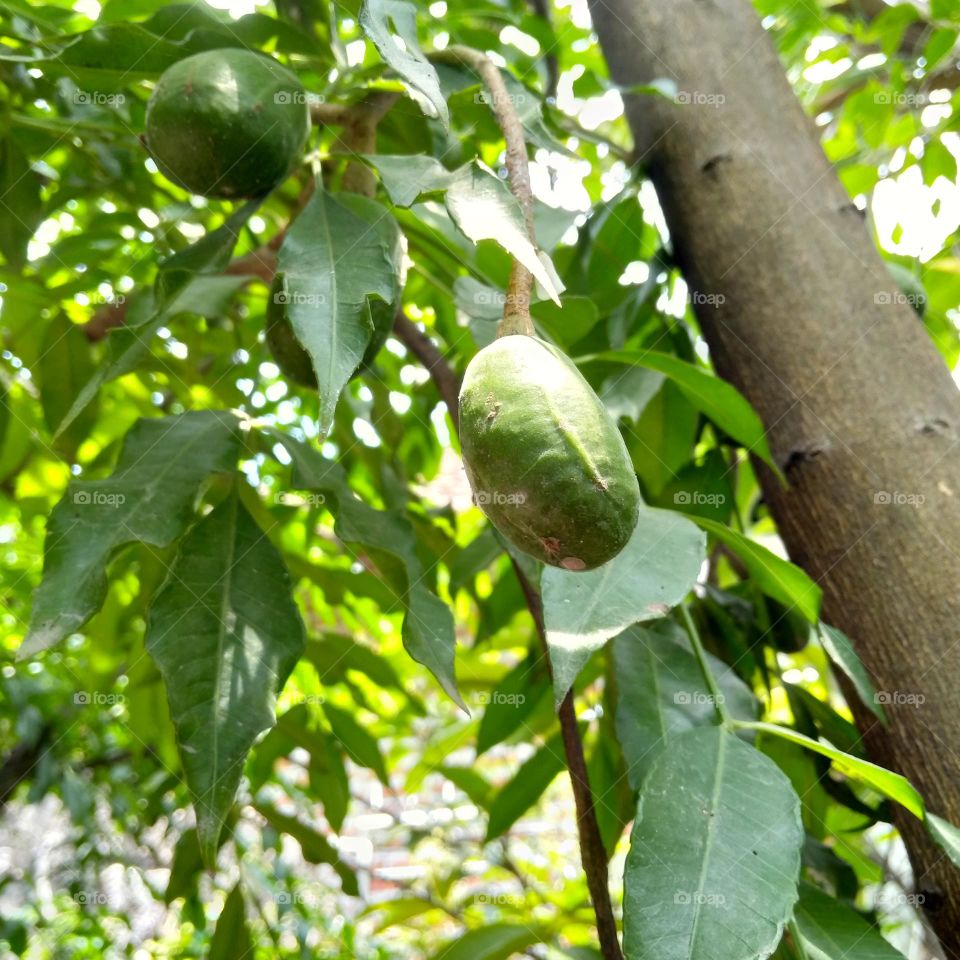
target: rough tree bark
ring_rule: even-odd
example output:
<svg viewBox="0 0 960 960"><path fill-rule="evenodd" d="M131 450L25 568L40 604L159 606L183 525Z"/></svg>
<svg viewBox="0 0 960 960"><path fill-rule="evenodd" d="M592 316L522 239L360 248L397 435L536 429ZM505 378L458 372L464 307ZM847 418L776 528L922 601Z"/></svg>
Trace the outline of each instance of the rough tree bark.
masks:
<svg viewBox="0 0 960 960"><path fill-rule="evenodd" d="M834 173L748 0L589 0L595 26L614 80L624 87L670 77L680 92L677 104L659 96L630 96L627 108L639 160L656 185L682 269L693 293L716 295L695 308L718 371L744 392L763 418L775 457L791 481L784 490L768 472L763 478L764 494L792 557L823 586L825 619L850 635L878 684L895 701L886 705L891 725L885 730L860 708L858 718L874 759L907 775L924 794L930 810L960 824L960 394L911 307L900 297L864 223ZM918 822L906 814L900 819L926 909L949 957L960 957L960 874L930 842Z"/></svg>

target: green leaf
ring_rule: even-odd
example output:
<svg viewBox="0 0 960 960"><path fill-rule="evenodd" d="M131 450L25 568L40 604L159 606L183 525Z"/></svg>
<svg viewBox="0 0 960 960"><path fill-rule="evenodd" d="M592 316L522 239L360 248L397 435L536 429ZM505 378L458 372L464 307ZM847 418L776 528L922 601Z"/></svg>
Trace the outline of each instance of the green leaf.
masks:
<svg viewBox="0 0 960 960"><path fill-rule="evenodd" d="M344 893L350 896L357 896L359 892L356 874L341 859L337 851L327 839L313 827L304 823L295 817L283 814L268 804L256 804L254 808L279 832L289 835L299 843L303 857L308 862L314 864L327 863L334 867L341 879Z"/></svg>
<svg viewBox="0 0 960 960"><path fill-rule="evenodd" d="M162 548L174 542L187 526L202 482L211 474L234 470L239 450L239 426L234 415L221 411L196 411L169 418L139 421L129 432L113 475L101 481L72 481L50 516L47 531L43 578L34 598L30 627L17 656L23 658L50 647L78 629L100 608L106 592L105 566L113 552L122 545L138 541Z"/></svg>
<svg viewBox="0 0 960 960"><path fill-rule="evenodd" d="M628 544L617 557L595 570L576 573L546 566L541 578L546 633L554 675L554 697L557 704L561 702L592 653L632 624L662 616L685 596L696 582L704 556L704 537L689 521L675 513L641 506L638 524Z"/></svg>
<svg viewBox="0 0 960 960"><path fill-rule="evenodd" d="M32 170L29 160L10 136L0 140L0 251L7 263L18 269L26 263L27 246L42 217L43 210L40 193L40 181Z"/></svg>
<svg viewBox="0 0 960 960"><path fill-rule="evenodd" d="M559 304L559 293L553 278L556 274L551 265L549 271L545 265L550 260L545 253L539 253L528 237L522 210L506 184L477 162L472 162L451 173L446 196L446 206L451 218L463 234L475 243L485 240L494 240L530 272L550 298Z"/></svg>
<svg viewBox="0 0 960 960"><path fill-rule="evenodd" d="M922 797L909 781L902 776L863 759L846 753L823 741L815 740L789 728L769 723L768 722L738 722L738 726L783 738L830 758L837 770L845 775L869 785L883 795L899 803L920 819L924 819L925 811Z"/></svg>
<svg viewBox="0 0 960 960"><path fill-rule="evenodd" d="M341 540L381 551L399 560L404 569L401 598L406 611L403 633L405 647L413 658L427 667L457 704L466 709L457 689L455 671L456 640L452 615L449 610L441 611L439 605L447 606L422 583L424 571L417 554L415 533L407 517L397 512L375 510L354 496L342 467L337 463L327 460L314 449L278 432L276 437L289 453L294 465L293 484L299 489L320 490L329 496L327 506L335 516L335 532Z"/></svg>
<svg viewBox="0 0 960 960"><path fill-rule="evenodd" d="M108 335L105 353L93 376L86 382L57 428L55 439L63 433L90 402L102 385L134 370L148 353L152 341L159 328L178 313L195 312L203 305L210 316L218 316L237 289L249 280L242 276L218 276L227 266L242 227L257 208L260 201L251 201L240 208L219 228L160 264L154 288L155 304L152 313L140 322L133 322L133 317Z"/></svg>
<svg viewBox="0 0 960 960"><path fill-rule="evenodd" d="M37 373L41 388L41 397L45 421L52 433L65 417L84 384L93 376L96 369L92 356L90 345L79 326L73 323L63 314L57 314L46 329ZM59 434L68 459L74 461L79 444L85 439L97 418L97 408L90 403L81 416L76 418L69 429Z"/></svg>
<svg viewBox="0 0 960 960"><path fill-rule="evenodd" d="M762 423L750 404L732 385L701 368L669 354L652 351L612 351L579 358L575 361L578 365L590 362L616 362L656 370L670 378L693 405L708 417L727 434L774 469L779 475L779 470L772 459Z"/></svg>
<svg viewBox="0 0 960 960"><path fill-rule="evenodd" d="M786 777L769 758L720 728L693 730L676 738L651 768L641 793L624 875L624 953L627 960L751 960L769 955L779 941L795 900L803 839L799 801Z"/></svg>
<svg viewBox="0 0 960 960"><path fill-rule="evenodd" d="M449 115L446 101L441 90L437 72L420 49L416 27L417 6L405 0L364 0L360 15L360 25L377 49L384 61L415 89L423 95L432 108L434 116L439 119L445 128L449 128ZM404 42L402 47L397 43L395 36Z"/></svg>
<svg viewBox="0 0 960 960"><path fill-rule="evenodd" d="M713 698L683 630L670 619L648 626L634 626L617 637L612 646L617 690L616 729L627 763L628 778L632 789L637 790L657 757L679 735L694 728L715 726L717 718ZM752 693L729 666L708 653L707 657L730 716L754 720L757 704Z"/></svg>
<svg viewBox="0 0 960 960"><path fill-rule="evenodd" d="M847 677L854 687L864 705L868 707L881 722L887 723L884 707L878 701L873 683L865 667L855 651L849 638L838 629L821 622L818 628L821 643L831 660Z"/></svg>
<svg viewBox="0 0 960 960"><path fill-rule="evenodd" d="M452 611L446 603L420 583L415 583L408 593L408 607L402 628L402 638L405 649L413 659L431 671L451 699L468 712L457 688L455 676L455 641L451 643L450 638L455 636L455 626Z"/></svg>
<svg viewBox="0 0 960 960"><path fill-rule="evenodd" d="M326 702L323 709L334 735L354 762L373 771L385 786L389 786L389 778L377 740L348 713Z"/></svg>
<svg viewBox="0 0 960 960"><path fill-rule="evenodd" d="M362 196L331 194L319 187L287 233L278 256L278 271L282 276L286 312L297 338L309 354L317 375L320 398L318 429L323 437L330 431L340 394L361 363L374 330L368 298L372 296L392 304L401 257L399 227L383 206Z"/></svg>
<svg viewBox="0 0 960 960"><path fill-rule="evenodd" d="M859 913L808 883L801 883L800 896L794 915L794 919L808 953L813 960L903 960L903 955L897 950Z"/></svg>
<svg viewBox="0 0 960 960"><path fill-rule="evenodd" d="M259 734L273 726L276 698L304 648L304 627L291 595L291 582L281 557L233 492L191 530L182 542L168 580L157 595L149 613L145 645L163 676L180 751L181 760L196 810L198 836L205 863L214 864L221 827L233 803L247 754Z"/></svg>
<svg viewBox="0 0 960 960"><path fill-rule="evenodd" d="M700 516L692 516L693 521L735 552L763 592L789 607L795 607L810 622L816 624L818 620L822 594L820 587L799 567L779 557L763 546L724 525Z"/></svg>
<svg viewBox="0 0 960 960"><path fill-rule="evenodd" d="M364 160L376 169L379 174L384 188L393 204L402 207L409 207L418 200L430 195L445 192L452 174L435 158L426 154L392 155L371 154L363 156Z"/></svg>
<svg viewBox="0 0 960 960"><path fill-rule="evenodd" d="M246 909L240 884L238 883L227 897L222 911L218 919L207 956L209 960L248 960L254 955L254 947L246 921Z"/></svg>
<svg viewBox="0 0 960 960"><path fill-rule="evenodd" d="M537 707L550 685L541 663L540 655L530 655L513 668L484 700L486 704L478 730L476 751L478 755L503 741L517 730Z"/></svg>
<svg viewBox="0 0 960 960"><path fill-rule="evenodd" d="M925 823L929 834L946 853L951 861L956 867L960 868L960 829L942 818L928 812L925 816Z"/></svg>
<svg viewBox="0 0 960 960"><path fill-rule="evenodd" d="M486 837L487 842L502 836L532 807L566 765L562 738L558 733L535 752L529 759L524 762L514 777L501 787L489 806L489 819Z"/></svg>
<svg viewBox="0 0 960 960"><path fill-rule="evenodd" d="M433 960L506 960L534 944L541 942L541 937L533 925L490 924L468 932L443 948L433 956Z"/></svg>

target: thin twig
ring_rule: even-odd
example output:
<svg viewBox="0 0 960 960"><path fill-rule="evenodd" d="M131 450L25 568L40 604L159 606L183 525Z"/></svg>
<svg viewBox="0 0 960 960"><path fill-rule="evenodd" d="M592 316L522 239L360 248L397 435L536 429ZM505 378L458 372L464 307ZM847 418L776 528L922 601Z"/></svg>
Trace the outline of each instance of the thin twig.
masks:
<svg viewBox="0 0 960 960"><path fill-rule="evenodd" d="M608 862L597 819L582 742L574 708L573 690L564 697L559 709L559 718L563 743L575 801L581 858L591 900L594 908L601 951L604 960L623 960L609 891ZM511 557L515 572L536 627L537 632L549 666L549 658L541 598L518 563Z"/></svg>
<svg viewBox="0 0 960 960"><path fill-rule="evenodd" d="M511 191L521 206L529 238L536 245L533 212L533 200L524 130L499 68L483 53L468 47L453 45L430 55L433 60L467 66L478 74L487 91L488 101L503 134L506 146L506 164ZM533 288L533 277L524 266L514 259L511 268L502 320L498 329L498 336L520 333L535 336L535 331L530 314L530 306Z"/></svg>

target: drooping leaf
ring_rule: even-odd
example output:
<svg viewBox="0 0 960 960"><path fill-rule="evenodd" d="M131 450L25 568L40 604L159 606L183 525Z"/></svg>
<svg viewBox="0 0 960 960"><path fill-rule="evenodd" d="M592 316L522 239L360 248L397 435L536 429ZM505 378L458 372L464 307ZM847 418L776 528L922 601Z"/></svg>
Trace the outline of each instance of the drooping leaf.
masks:
<svg viewBox="0 0 960 960"><path fill-rule="evenodd" d="M326 459L313 449L282 434L276 434L292 459L294 468L293 483L299 489L320 490L328 496L327 506L335 516L335 533L345 542L359 544L395 558L403 567L400 598L406 611L403 629L404 645L413 658L427 667L457 704L466 709L456 685L455 666L456 639L452 614L439 608L446 605L423 584L423 567L417 555L415 534L407 517L396 511L376 510L355 497L339 464Z"/></svg>
<svg viewBox="0 0 960 960"><path fill-rule="evenodd" d="M803 833L798 799L786 777L771 760L721 728L692 730L676 738L653 765L642 789L624 876L624 953L627 960L751 960L769 955L777 945L796 898Z"/></svg>
<svg viewBox="0 0 960 960"><path fill-rule="evenodd" d="M808 883L801 883L799 901L795 909L794 918L808 954L818 960L903 960L903 955L884 939L880 932L855 910Z"/></svg>
<svg viewBox="0 0 960 960"><path fill-rule="evenodd" d="M313 827L304 823L296 817L284 814L268 804L257 804L256 808L276 830L290 836L300 844L302 855L306 861L313 864L326 863L332 865L341 879L344 893L350 896L357 896L359 891L356 875L352 869L344 863L330 841Z"/></svg>
<svg viewBox="0 0 960 960"><path fill-rule="evenodd" d="M234 494L230 495L190 531L183 541L169 578L150 608L145 644L164 679L186 779L194 802L200 846L206 864L214 863L219 833L236 794L246 756L258 735L275 724L275 700L304 647L304 627L291 595L291 581L279 554Z"/></svg>
<svg viewBox="0 0 960 960"><path fill-rule="evenodd" d="M44 576L34 598L30 627L17 656L23 658L49 647L80 628L101 605L106 591L105 565L116 548L138 540L161 548L174 542L187 526L201 485L210 474L234 470L239 450L239 428L237 418L223 411L193 411L175 417L139 421L129 432L113 475L101 481L72 481L49 519L45 551Z"/></svg>
<svg viewBox="0 0 960 960"><path fill-rule="evenodd" d="M668 619L650 626L633 626L618 636L612 644L617 689L616 730L626 758L629 782L633 789L639 789L644 777L660 754L679 735L693 728L714 726L717 720L714 699L682 629ZM708 653L708 662L721 690L728 714L743 719L754 719L757 703L752 693L729 666Z"/></svg>
<svg viewBox="0 0 960 960"><path fill-rule="evenodd" d="M925 812L923 798L905 777L858 757L848 754L821 740L815 740L790 728L764 722L748 722L741 725L760 732L784 738L830 758L838 771L870 786L883 795L899 803L920 819L924 820Z"/></svg>
<svg viewBox="0 0 960 960"><path fill-rule="evenodd" d="M554 672L554 697L557 704L562 700L591 654L632 624L660 617L683 598L695 583L704 557L704 537L689 521L675 513L642 506L637 526L628 544L617 557L595 570L575 573L552 567L545 568L541 580L547 640Z"/></svg>
<svg viewBox="0 0 960 960"><path fill-rule="evenodd" d="M377 49L384 61L415 89L424 96L445 128L449 126L449 114L447 104L440 87L439 79L435 68L427 59L419 45L416 27L416 6L406 0L364 0L360 15L360 25ZM403 46L397 43L396 36L402 41Z"/></svg>
<svg viewBox="0 0 960 960"><path fill-rule="evenodd" d="M929 834L944 851L955 866L960 870L960 828L942 818L926 811L925 818L925 824Z"/></svg>
<svg viewBox="0 0 960 960"><path fill-rule="evenodd" d="M403 622L402 637L405 648L412 658L430 670L450 697L465 710L467 709L456 686L455 677L455 644L451 644L449 637L455 636L455 626L452 612L447 604L421 584L417 583L408 591L408 610Z"/></svg>
<svg viewBox="0 0 960 960"><path fill-rule="evenodd" d="M370 309L370 296L392 303L400 262L399 227L386 209L374 201L357 195L333 195L318 186L314 195L288 231L278 256L278 270L283 278L283 295L287 314L297 338L309 355L317 376L320 401L318 428L323 436L330 430L339 395L362 361L374 330Z"/></svg>
<svg viewBox="0 0 960 960"><path fill-rule="evenodd" d="M763 546L722 524L701 516L693 516L693 521L736 553L760 588L769 596L789 607L795 607L812 623L817 623L823 591L801 568L781 558Z"/></svg>
<svg viewBox="0 0 960 960"><path fill-rule="evenodd" d="M216 925L208 953L208 960L249 960L254 951L253 942L246 921L246 911L244 899L239 882L228 895Z"/></svg>
<svg viewBox="0 0 960 960"><path fill-rule="evenodd" d="M563 743L559 733L538 749L529 759L524 762L514 777L505 784L494 797L489 807L490 812L486 840L490 841L502 835L534 805L557 775L564 769L566 764Z"/></svg>
<svg viewBox="0 0 960 960"><path fill-rule="evenodd" d="M672 355L655 351L612 351L578 359L577 364L595 361L616 362L655 370L669 377L679 388L693 405L717 424L722 430L776 470L767 442L762 422L748 402L735 387L697 366Z"/></svg>
<svg viewBox="0 0 960 960"><path fill-rule="evenodd" d="M537 251L527 234L522 211L506 184L484 168L476 161L458 169L451 174L446 193L446 207L453 221L463 234L475 243L484 240L494 240L530 272L550 298L559 304L559 292L554 279L556 274L551 265L549 271L545 265L549 260L546 254Z"/></svg>
<svg viewBox="0 0 960 960"><path fill-rule="evenodd" d="M832 661L849 679L863 702L879 720L886 723L886 715L882 704L878 702L874 686L866 669L853 647L849 638L838 629L821 622L819 626L819 636L823 647Z"/></svg>

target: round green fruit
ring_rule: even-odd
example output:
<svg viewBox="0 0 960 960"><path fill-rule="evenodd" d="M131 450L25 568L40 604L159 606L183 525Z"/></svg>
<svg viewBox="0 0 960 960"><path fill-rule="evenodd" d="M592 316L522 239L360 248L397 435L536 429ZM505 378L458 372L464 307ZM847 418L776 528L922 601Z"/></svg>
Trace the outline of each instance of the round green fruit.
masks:
<svg viewBox="0 0 960 960"><path fill-rule="evenodd" d="M146 118L146 144L163 175L194 193L209 197L248 198L264 196L286 178L302 153L311 127L306 95L298 78L271 58L246 50L229 48L202 52L177 62L162 74L148 104Z"/></svg>
<svg viewBox="0 0 960 960"><path fill-rule="evenodd" d="M477 503L496 528L516 546L548 564L575 571L593 569L615 557L629 541L637 522L640 500L638 481L618 427L586 380L562 352L538 338L512 334L498 339L478 353L467 367L460 395L460 435L465 467Z"/></svg>

